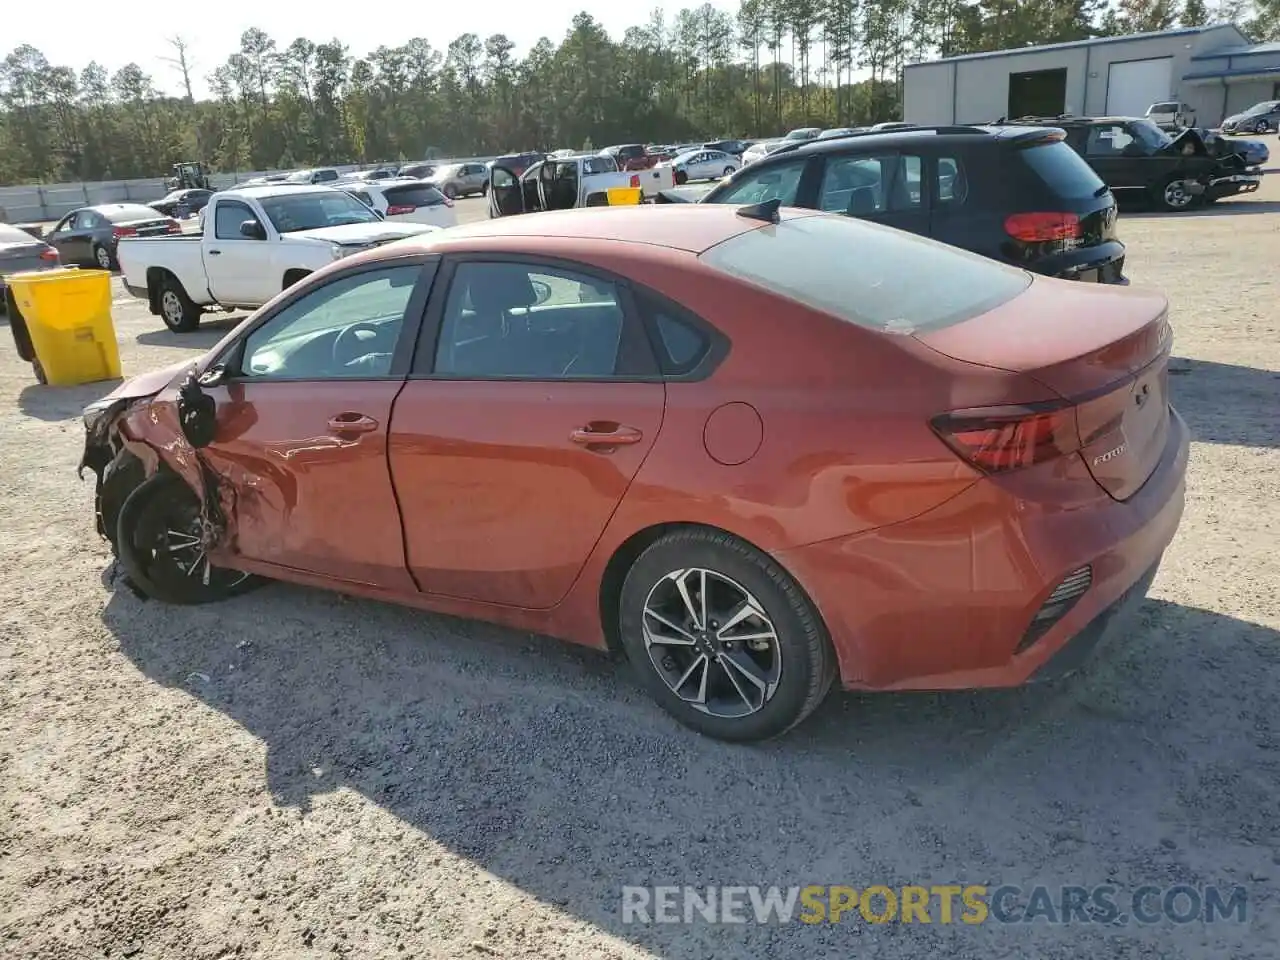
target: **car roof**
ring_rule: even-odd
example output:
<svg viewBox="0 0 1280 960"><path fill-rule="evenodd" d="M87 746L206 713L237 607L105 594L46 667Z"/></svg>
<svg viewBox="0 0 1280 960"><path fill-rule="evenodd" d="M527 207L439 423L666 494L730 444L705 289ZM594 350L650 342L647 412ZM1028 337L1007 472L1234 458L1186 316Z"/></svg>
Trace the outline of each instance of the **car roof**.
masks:
<svg viewBox="0 0 1280 960"><path fill-rule="evenodd" d="M587 250L609 243L640 244L697 254L739 234L766 226L765 221L739 216L733 204L666 204L658 205L580 208L477 221L391 244L403 253L407 247L417 246L424 252L464 252L472 250L492 250L496 239L510 239L512 252L523 249L535 254L541 242L555 240L579 240ZM816 210L783 209L780 214L784 220L820 215Z"/></svg>
<svg viewBox="0 0 1280 960"><path fill-rule="evenodd" d="M907 142L936 140L945 137L998 140L1012 140L1031 135L1043 136L1044 128L1057 125L1046 118L1044 123L1014 123L995 125L950 125L928 126L879 131L869 131L840 136L821 137L811 140L786 142L783 147L770 153L761 162L783 162L789 157L841 152L854 145L870 148L899 145Z"/></svg>
<svg viewBox="0 0 1280 960"><path fill-rule="evenodd" d="M332 191L333 187L327 184L293 183L276 182L272 183L255 184L232 188L228 191L218 191L221 193L246 195L254 198L266 196L274 196L295 194L324 193Z"/></svg>
<svg viewBox="0 0 1280 960"><path fill-rule="evenodd" d="M113 203L92 205L80 208L82 210L88 210L107 215L115 213L133 210L142 210L154 216L156 212L142 203L128 202L126 203Z"/></svg>

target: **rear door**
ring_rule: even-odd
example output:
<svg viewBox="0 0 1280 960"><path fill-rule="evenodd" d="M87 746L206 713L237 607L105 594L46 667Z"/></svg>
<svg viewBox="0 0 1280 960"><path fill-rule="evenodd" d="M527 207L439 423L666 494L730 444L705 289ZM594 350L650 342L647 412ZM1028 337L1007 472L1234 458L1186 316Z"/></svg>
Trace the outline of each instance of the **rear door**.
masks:
<svg viewBox="0 0 1280 960"><path fill-rule="evenodd" d="M522 258L466 258L447 265L433 293L412 373L393 410L389 464L403 514L408 566L422 592L533 609L549 609L567 594L655 441L662 423L665 396L643 329L624 286L592 270Z"/></svg>
<svg viewBox="0 0 1280 960"><path fill-rule="evenodd" d="M489 205L490 218L526 213L522 186L519 175L512 170L495 164L490 170Z"/></svg>
<svg viewBox="0 0 1280 960"><path fill-rule="evenodd" d="M827 154L818 190L816 206L823 211L846 214L922 235L929 235L929 199L924 178L924 157L916 152L878 151L866 154Z"/></svg>

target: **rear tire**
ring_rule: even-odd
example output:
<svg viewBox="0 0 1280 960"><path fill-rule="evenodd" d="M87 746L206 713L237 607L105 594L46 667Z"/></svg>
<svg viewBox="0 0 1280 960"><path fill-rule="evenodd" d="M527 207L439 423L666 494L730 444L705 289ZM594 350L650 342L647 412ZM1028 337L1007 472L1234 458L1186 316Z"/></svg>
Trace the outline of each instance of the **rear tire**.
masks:
<svg viewBox="0 0 1280 960"><path fill-rule="evenodd" d="M191 300L178 280L170 275L161 279L157 292L157 301L162 321L169 330L176 333L192 332L198 328L202 314L201 309Z"/></svg>
<svg viewBox="0 0 1280 960"><path fill-rule="evenodd" d="M641 682L660 705L684 725L712 738L737 742L757 741L780 735L805 719L824 699L837 672L834 654L820 615L794 579L771 558L726 532L689 527L664 534L642 553L627 574L620 599L619 626L624 649Z"/></svg>
<svg viewBox="0 0 1280 960"><path fill-rule="evenodd" d="M93 260L96 268L111 271L118 270L118 263L112 252L105 247L100 245L94 245L93 250Z"/></svg>
<svg viewBox="0 0 1280 960"><path fill-rule="evenodd" d="M213 602L230 598L260 585L262 581L248 573L210 566L200 542L200 503L194 492L177 475L161 471L136 487L121 507L117 523L116 540L120 561L133 584L149 597L169 603L187 605Z"/></svg>

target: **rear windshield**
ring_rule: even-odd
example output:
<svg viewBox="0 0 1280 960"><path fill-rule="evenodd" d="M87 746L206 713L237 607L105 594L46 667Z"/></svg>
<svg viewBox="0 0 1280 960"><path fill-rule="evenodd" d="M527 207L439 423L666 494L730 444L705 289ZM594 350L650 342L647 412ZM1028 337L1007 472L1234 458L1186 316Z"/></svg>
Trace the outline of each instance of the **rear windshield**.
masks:
<svg viewBox="0 0 1280 960"><path fill-rule="evenodd" d="M389 187L385 189L384 194L389 205L406 205L411 204L419 207L437 205L444 202L444 195L434 187L426 184Z"/></svg>
<svg viewBox="0 0 1280 960"><path fill-rule="evenodd" d="M1017 297L1032 281L1025 271L989 260L975 254L886 227L838 215L802 217L741 234L704 251L699 257L707 265L867 329L904 334L933 330L961 322Z"/></svg>
<svg viewBox="0 0 1280 960"><path fill-rule="evenodd" d="M149 207L138 205L127 205L103 211L103 215L109 222L120 223L146 219L155 219L160 216L155 210Z"/></svg>
<svg viewBox="0 0 1280 960"><path fill-rule="evenodd" d="M1100 196L1107 188L1090 166L1066 142L1058 141L1018 150L1024 161L1055 196L1064 199L1082 199Z"/></svg>
<svg viewBox="0 0 1280 960"><path fill-rule="evenodd" d="M1154 104L1149 108L1149 112L1154 113L1174 113L1178 112L1178 104L1175 102L1167 102L1163 103L1158 103Z"/></svg>

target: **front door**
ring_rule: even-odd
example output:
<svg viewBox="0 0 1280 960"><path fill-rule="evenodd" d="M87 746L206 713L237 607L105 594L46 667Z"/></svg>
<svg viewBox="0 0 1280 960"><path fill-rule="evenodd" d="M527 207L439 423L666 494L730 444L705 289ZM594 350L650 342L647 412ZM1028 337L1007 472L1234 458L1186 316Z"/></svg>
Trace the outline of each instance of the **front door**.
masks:
<svg viewBox="0 0 1280 960"><path fill-rule="evenodd" d="M490 218L526 213L521 182L518 174L508 168L495 165L490 169L489 196Z"/></svg>
<svg viewBox="0 0 1280 960"><path fill-rule="evenodd" d="M405 380L391 371L415 285L430 283L432 268L416 264L388 266L376 262L355 273L342 274L285 303L247 334L238 371L224 385L208 389L217 402L217 436L206 452L213 468L231 482L234 492L232 552L247 559L382 588L414 592L406 570L400 519L387 465L387 439L394 401Z"/></svg>
<svg viewBox="0 0 1280 960"><path fill-rule="evenodd" d="M240 229L245 221L261 222L251 207L239 200L217 199L215 203L212 237L207 234L202 241L203 259L210 293L221 304L254 306L265 302L266 295L276 292L266 290L265 260L270 256L270 243L265 234L262 239L246 238Z"/></svg>
<svg viewBox="0 0 1280 960"><path fill-rule="evenodd" d="M62 263L92 263L91 247L92 223L92 213L88 210L71 213L57 224L46 239L58 250Z"/></svg>
<svg viewBox="0 0 1280 960"><path fill-rule="evenodd" d="M642 380L654 367L644 332L617 285L604 278L533 261L467 261L458 262L447 287L432 294L443 299L438 335L424 328L413 373L396 403L390 438L391 474L400 497L409 567L423 592L532 609L549 609L568 593L656 439L663 417L665 389L662 383Z"/></svg>

